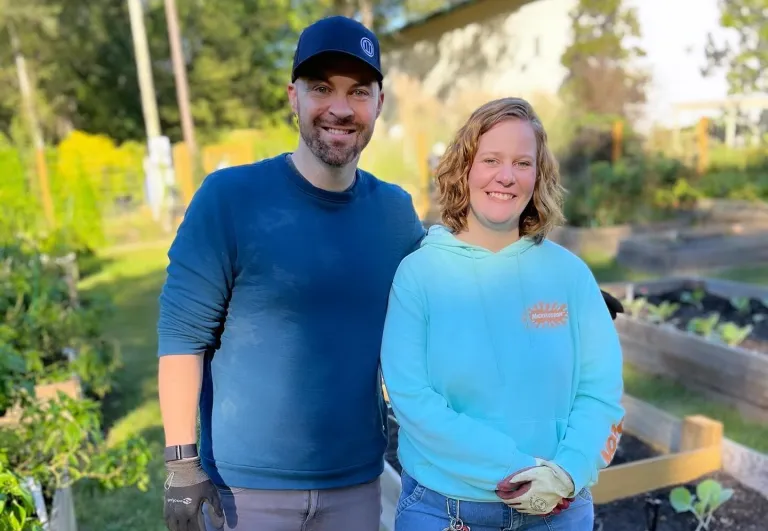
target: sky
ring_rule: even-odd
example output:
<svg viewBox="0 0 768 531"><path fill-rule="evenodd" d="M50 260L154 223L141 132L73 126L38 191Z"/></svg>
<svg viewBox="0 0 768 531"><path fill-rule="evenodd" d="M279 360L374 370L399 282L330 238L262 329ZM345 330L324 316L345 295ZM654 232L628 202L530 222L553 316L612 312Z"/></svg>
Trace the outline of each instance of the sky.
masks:
<svg viewBox="0 0 768 531"><path fill-rule="evenodd" d="M718 0L630 0L637 9L643 34L642 45L647 53L645 61L652 70L653 80L649 93L655 104L648 110L652 120L664 122L671 126L673 103L715 99L727 97L727 85L724 71L719 71L712 78L704 78L699 70L706 64L704 52L708 32L712 32L716 42L721 43L730 34L719 26L719 15ZM702 113L687 112L679 115L683 123L697 120Z"/></svg>

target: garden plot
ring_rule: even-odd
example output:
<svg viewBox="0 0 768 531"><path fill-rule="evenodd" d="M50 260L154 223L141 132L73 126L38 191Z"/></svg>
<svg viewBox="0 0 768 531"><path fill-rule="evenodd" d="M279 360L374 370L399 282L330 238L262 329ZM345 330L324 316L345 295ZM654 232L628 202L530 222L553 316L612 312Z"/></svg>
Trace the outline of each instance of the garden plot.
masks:
<svg viewBox="0 0 768 531"><path fill-rule="evenodd" d="M678 485L665 487L604 503L597 503L595 507L595 531L692 531L696 529L753 531L765 530L765 516L768 512L768 500L758 492L743 485L724 471L717 471ZM665 456L637 436L626 434L621 440L614 462L607 470L624 465L650 463ZM729 498L713 511L708 528L698 528L699 521L692 511L684 507L698 491L698 498L702 498L702 494L714 494L718 501L721 495ZM680 503L681 512L677 511L673 503ZM705 514L703 519L708 520L709 516Z"/></svg>
<svg viewBox="0 0 768 531"><path fill-rule="evenodd" d="M601 472L599 481L593 488L595 503L595 531L681 531L724 530L755 531L765 529L765 516L768 512L768 456L742 446L722 436L722 425L706 417L694 416L679 419L642 401L625 395L624 404L626 409L625 430L611 465ZM719 503L708 504L709 510L696 515L697 501L711 497Z"/></svg>
<svg viewBox="0 0 768 531"><path fill-rule="evenodd" d="M602 288L624 301L626 313L616 320L626 362L644 372L672 377L684 385L735 406L746 416L760 420L768 419L768 289L738 282L690 277L643 282L606 284Z"/></svg>
<svg viewBox="0 0 768 531"><path fill-rule="evenodd" d="M617 261L620 265L635 270L664 275L694 273L731 267L749 266L768 262L768 230L761 228L752 228L737 224L715 226L700 228L631 235L621 241L618 248Z"/></svg>

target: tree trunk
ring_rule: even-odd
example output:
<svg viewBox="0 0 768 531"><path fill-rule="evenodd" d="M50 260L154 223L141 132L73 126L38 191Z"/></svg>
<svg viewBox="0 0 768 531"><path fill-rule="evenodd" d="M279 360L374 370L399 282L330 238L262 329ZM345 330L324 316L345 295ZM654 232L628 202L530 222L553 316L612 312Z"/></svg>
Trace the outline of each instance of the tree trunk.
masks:
<svg viewBox="0 0 768 531"><path fill-rule="evenodd" d="M52 227L54 223L54 212L50 189L44 150L44 143L36 112L33 92L27 69L26 62L14 24L9 21L7 26L17 71L20 92L32 139L35 152L36 170L38 176L43 206L48 224Z"/></svg>
<svg viewBox="0 0 768 531"><path fill-rule="evenodd" d="M372 0L359 0L359 9L361 17L361 21L363 25L372 30L374 29L374 13L373 4Z"/></svg>

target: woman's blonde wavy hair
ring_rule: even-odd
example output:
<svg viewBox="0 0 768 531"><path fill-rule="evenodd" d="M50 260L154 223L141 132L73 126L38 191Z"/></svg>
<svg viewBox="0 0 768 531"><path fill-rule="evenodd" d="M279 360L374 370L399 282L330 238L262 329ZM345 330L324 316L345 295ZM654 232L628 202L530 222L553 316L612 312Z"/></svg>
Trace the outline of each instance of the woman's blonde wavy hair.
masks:
<svg viewBox="0 0 768 531"><path fill-rule="evenodd" d="M560 178L558 163L548 146L546 132L531 104L520 98L502 98L487 103L475 110L448 146L437 167L435 176L442 213L442 222L456 234L466 229L470 203L468 176L477 151L480 137L497 124L507 119L518 119L526 121L533 127L537 142L536 168L537 172L533 196L520 217L519 229L521 237L529 237L539 244L555 226L564 224L563 206L564 192Z"/></svg>

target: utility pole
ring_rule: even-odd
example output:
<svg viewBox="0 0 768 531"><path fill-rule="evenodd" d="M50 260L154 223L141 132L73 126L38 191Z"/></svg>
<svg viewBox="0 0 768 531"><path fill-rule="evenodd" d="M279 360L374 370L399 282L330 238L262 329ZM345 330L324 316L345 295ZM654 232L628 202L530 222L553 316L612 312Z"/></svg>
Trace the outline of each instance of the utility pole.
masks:
<svg viewBox="0 0 768 531"><path fill-rule="evenodd" d="M182 182L185 206L191 201L193 191L192 176L198 176L198 152L194 132L194 125L191 113L189 93L185 62L175 0L165 0L165 9L172 59L183 136L190 163L191 175L180 171L178 176Z"/></svg>
<svg viewBox="0 0 768 531"><path fill-rule="evenodd" d="M127 0L129 9L130 19L135 55L146 133L149 140L160 136L160 127L155 92L152 75L149 50L143 16L143 8L140 0Z"/></svg>
<svg viewBox="0 0 768 531"><path fill-rule="evenodd" d="M35 110L34 97L26 66L25 58L22 52L20 42L14 25L9 21L7 25L11 43L11 48L15 59L20 91L32 138L35 152L36 172L38 176L44 211L49 227L53 227L55 223L54 210L45 158L44 142Z"/></svg>
<svg viewBox="0 0 768 531"><path fill-rule="evenodd" d="M168 233L172 227L171 215L174 209L174 205L171 148L169 139L161 135L159 119L148 44L143 11L142 0L127 0L129 9L130 19L141 97L143 113L147 137L148 155L144 162L147 179L148 198L154 219L161 222L164 230Z"/></svg>

